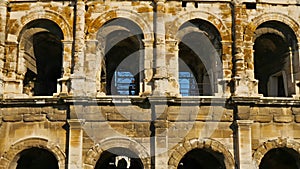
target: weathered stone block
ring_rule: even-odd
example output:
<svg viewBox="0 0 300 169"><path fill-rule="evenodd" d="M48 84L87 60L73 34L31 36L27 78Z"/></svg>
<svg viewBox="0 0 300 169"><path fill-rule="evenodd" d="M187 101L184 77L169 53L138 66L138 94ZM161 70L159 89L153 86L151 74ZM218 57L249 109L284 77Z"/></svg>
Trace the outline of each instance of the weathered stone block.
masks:
<svg viewBox="0 0 300 169"><path fill-rule="evenodd" d="M248 106L238 106L237 109L237 115L239 119L244 120L248 120L250 117L250 107Z"/></svg>
<svg viewBox="0 0 300 169"><path fill-rule="evenodd" d="M294 119L295 118L291 115L278 115L280 116L276 115L274 117L274 122L285 123L292 122Z"/></svg>
<svg viewBox="0 0 300 169"><path fill-rule="evenodd" d="M18 122L23 120L23 116L21 115L4 115L2 120L5 122Z"/></svg>
<svg viewBox="0 0 300 169"><path fill-rule="evenodd" d="M300 123L300 114L296 114L298 115L295 115L295 122Z"/></svg>
<svg viewBox="0 0 300 169"><path fill-rule="evenodd" d="M259 122L266 123L271 122L273 120L273 116L271 115L254 115L256 116L251 116L250 119L256 121L254 122Z"/></svg>
<svg viewBox="0 0 300 169"><path fill-rule="evenodd" d="M128 119L121 114L119 113L108 113L106 114L107 116L107 120L110 121L129 121L129 119Z"/></svg>
<svg viewBox="0 0 300 169"><path fill-rule="evenodd" d="M296 115L300 114L300 107L292 107L292 113Z"/></svg>
<svg viewBox="0 0 300 169"><path fill-rule="evenodd" d="M62 114L56 114L50 113L46 115L47 119L50 121L66 121L67 118L66 115Z"/></svg>
<svg viewBox="0 0 300 169"><path fill-rule="evenodd" d="M35 122L36 121L37 122L46 120L45 119L45 115L43 114L25 114L23 117L24 122Z"/></svg>
<svg viewBox="0 0 300 169"><path fill-rule="evenodd" d="M263 107L259 108L259 110L258 114L261 115L271 115L270 110L268 107Z"/></svg>

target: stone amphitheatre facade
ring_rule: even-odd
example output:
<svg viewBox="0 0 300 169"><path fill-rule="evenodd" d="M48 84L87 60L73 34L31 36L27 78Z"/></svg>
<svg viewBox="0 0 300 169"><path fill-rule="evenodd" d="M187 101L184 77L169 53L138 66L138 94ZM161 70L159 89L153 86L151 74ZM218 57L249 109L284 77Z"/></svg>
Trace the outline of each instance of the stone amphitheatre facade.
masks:
<svg viewBox="0 0 300 169"><path fill-rule="evenodd" d="M152 1L76 0L72 1L22 0L0 0L0 157L0 169L104 169L108 168L155 169L188 169L197 167L203 169L269 169L273 168L300 169L300 49L300 0L230 0Z"/></svg>

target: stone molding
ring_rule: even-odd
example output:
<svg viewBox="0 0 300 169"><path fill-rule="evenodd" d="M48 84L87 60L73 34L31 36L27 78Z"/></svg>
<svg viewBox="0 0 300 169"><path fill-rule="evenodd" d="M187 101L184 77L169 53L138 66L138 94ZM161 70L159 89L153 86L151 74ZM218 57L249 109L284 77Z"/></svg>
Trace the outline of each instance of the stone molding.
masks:
<svg viewBox="0 0 300 169"><path fill-rule="evenodd" d="M115 137L113 138L108 138L103 140L96 144L88 150L85 156L84 163L84 169L94 169L95 166L100 157L103 152L112 148L117 148L119 147L128 149L135 153L141 160L145 169L150 169L150 163L151 165L150 159L150 155L147 151L146 147L145 147L139 143L134 140L129 138L119 137Z"/></svg>
<svg viewBox="0 0 300 169"><path fill-rule="evenodd" d="M280 138L273 140L269 140L263 143L257 148L253 154L253 162L256 169L260 168L259 167L259 165L265 154L272 149L277 148L290 148L294 150L299 153L300 153L300 143L295 141L291 139L285 138Z"/></svg>
<svg viewBox="0 0 300 169"><path fill-rule="evenodd" d="M64 38L62 39L67 40L72 40L73 38L72 28L63 16L56 12L48 10L41 10L37 11L33 11L24 16L19 20L17 20L14 22L8 25L11 28L16 27L16 29L8 29L7 35L8 34L10 34L18 36L19 39L20 34L24 28L24 26L19 26L22 25L26 25L32 21L39 19L47 19L54 22L55 23L59 26L63 33Z"/></svg>
<svg viewBox="0 0 300 169"><path fill-rule="evenodd" d="M224 162L227 169L233 169L235 168L235 164L233 156L229 151L228 148L219 142L215 140L209 139L201 139L194 138L194 139L187 140L185 141L186 142L180 143L175 147L174 148L172 153L171 153L169 161L168 160L169 169L177 169L177 167L180 161L184 156L185 154L194 149L200 148L198 149L205 148L210 149L217 152L222 153L224 156Z"/></svg>
<svg viewBox="0 0 300 169"><path fill-rule="evenodd" d="M43 149L47 150L55 156L58 162L58 166L62 169L65 168L66 155L59 146L55 144L44 138L40 138L36 137L38 138L29 138L22 140L19 141L11 145L7 151L3 154L1 155L0 162L0 169L13 169L13 166L15 166L20 157L20 153L25 150L30 148L34 148L34 147Z"/></svg>

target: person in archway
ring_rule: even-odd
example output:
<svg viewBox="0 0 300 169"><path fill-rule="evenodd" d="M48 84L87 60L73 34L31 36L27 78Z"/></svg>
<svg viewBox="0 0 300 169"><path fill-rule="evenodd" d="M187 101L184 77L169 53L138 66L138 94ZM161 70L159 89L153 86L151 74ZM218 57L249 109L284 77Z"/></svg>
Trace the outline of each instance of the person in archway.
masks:
<svg viewBox="0 0 300 169"><path fill-rule="evenodd" d="M117 168L118 169L127 169L127 162L123 157L122 159L118 161Z"/></svg>

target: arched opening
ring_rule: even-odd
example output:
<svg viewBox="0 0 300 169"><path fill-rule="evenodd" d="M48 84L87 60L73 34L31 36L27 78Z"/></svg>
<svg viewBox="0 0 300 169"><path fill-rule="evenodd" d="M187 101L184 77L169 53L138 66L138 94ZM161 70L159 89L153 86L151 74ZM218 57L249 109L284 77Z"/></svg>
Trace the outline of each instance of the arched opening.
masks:
<svg viewBox="0 0 300 169"><path fill-rule="evenodd" d="M299 71L299 65L299 61L295 59L298 54L297 50L298 48L295 35L293 31L286 25L282 23L275 21L271 21L263 23L259 26L255 32L256 35L254 45L254 68L255 78L259 81L258 86L258 92L266 97L285 97L290 96L295 93L295 89L294 85L296 76L295 76Z"/></svg>
<svg viewBox="0 0 300 169"><path fill-rule="evenodd" d="M294 150L290 148L274 148L267 152L262 159L260 165L259 164L259 169L299 169L300 167L300 157L299 153Z"/></svg>
<svg viewBox="0 0 300 169"><path fill-rule="evenodd" d="M197 168L198 169L225 169L224 156L223 154L216 152L213 151L209 149L194 149L185 154L184 156L180 161L178 165L177 169L194 169L196 166Z"/></svg>
<svg viewBox="0 0 300 169"><path fill-rule="evenodd" d="M142 43L143 35L141 29L133 22L129 20L122 18L118 18L113 20L106 23L100 30L97 35L98 39L104 48L105 49L103 53L104 57L102 61L101 79L102 89L107 95L139 95L140 89L140 84L143 80L143 73L141 73L143 69L143 41Z"/></svg>
<svg viewBox="0 0 300 169"><path fill-rule="evenodd" d="M58 162L54 155L48 151L40 148L32 148L22 151L19 155L20 157L17 162L17 166L16 169L59 169L58 164Z"/></svg>
<svg viewBox="0 0 300 169"><path fill-rule="evenodd" d="M39 19L31 22L27 24L21 33L20 46L19 48L20 52L20 57L22 57L25 62L26 72L24 76L23 83L23 93L30 95L37 96L50 96L57 91L57 80L61 77L62 73L62 64L63 46L61 40L63 39L63 35L61 29L53 22L49 20L43 19Z"/></svg>
<svg viewBox="0 0 300 169"><path fill-rule="evenodd" d="M103 152L102 153L99 159L96 164L95 169L138 169L142 169L144 168L143 164L141 160L135 153L128 149L124 148L112 148Z"/></svg>
<svg viewBox="0 0 300 169"><path fill-rule="evenodd" d="M217 92L217 79L222 77L222 70L221 57L222 51L221 38L219 33L215 27L206 21L198 19L194 19L182 25L179 30L179 37L180 41L179 46L179 76L180 92L182 96L191 96L208 95L212 95Z"/></svg>

